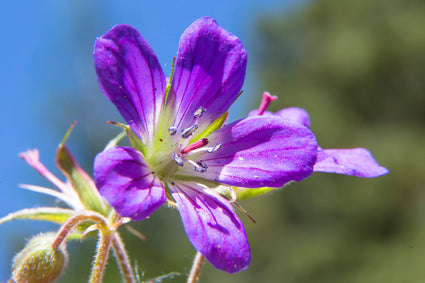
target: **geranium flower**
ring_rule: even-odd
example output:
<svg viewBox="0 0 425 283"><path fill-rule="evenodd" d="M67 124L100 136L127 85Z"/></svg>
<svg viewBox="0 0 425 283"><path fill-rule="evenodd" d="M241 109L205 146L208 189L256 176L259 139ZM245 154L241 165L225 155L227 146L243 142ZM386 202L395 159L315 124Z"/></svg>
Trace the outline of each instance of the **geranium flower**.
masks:
<svg viewBox="0 0 425 283"><path fill-rule="evenodd" d="M334 149L324 149L318 147L317 161L313 168L314 172L321 172L342 174L368 178L381 176L390 172L384 167L380 166L378 162L373 157L370 151L364 148ZM258 110L254 110L249 113L250 117L259 115L268 116L279 117L285 120L288 120L300 123L310 129L310 119L307 111L301 108L293 107L285 108L275 113L270 112L266 110L269 104L277 98L276 96L271 96L268 92L264 92L262 102Z"/></svg>
<svg viewBox="0 0 425 283"><path fill-rule="evenodd" d="M239 95L244 80L247 60L246 52L239 39L219 26L212 18L201 18L188 27L181 37L174 70L167 86L163 71L151 47L135 29L127 25L118 25L96 40L94 51L95 65L100 85L104 93L115 105L132 130L129 134L133 147L110 147L96 156L94 164L94 179L99 192L116 210L120 215L136 220L145 219L165 202L175 202L181 216L185 230L194 247L217 268L232 273L246 268L250 262L250 250L245 230L230 202L214 189L222 185L252 188L268 186L279 187L290 181L300 181L312 174L317 155L317 145L315 137L309 129L299 123L275 117L262 116L250 117L223 126L229 108Z"/></svg>

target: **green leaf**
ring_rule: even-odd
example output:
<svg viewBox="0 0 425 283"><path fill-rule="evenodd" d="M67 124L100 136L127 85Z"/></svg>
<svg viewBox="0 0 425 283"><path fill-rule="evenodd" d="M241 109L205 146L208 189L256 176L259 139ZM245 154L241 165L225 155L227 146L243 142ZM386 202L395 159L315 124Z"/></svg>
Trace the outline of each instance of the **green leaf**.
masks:
<svg viewBox="0 0 425 283"><path fill-rule="evenodd" d="M14 212L0 219L0 224L2 224L13 220L20 219L39 220L48 221L61 224L65 222L68 218L74 214L74 211L70 209L59 208L53 207L43 207L39 208L24 209Z"/></svg>

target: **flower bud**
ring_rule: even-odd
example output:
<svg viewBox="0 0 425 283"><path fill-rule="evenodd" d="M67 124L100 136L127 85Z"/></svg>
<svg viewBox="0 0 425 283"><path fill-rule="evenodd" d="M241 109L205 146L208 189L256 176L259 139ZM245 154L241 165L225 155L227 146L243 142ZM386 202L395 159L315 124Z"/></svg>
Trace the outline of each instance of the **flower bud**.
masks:
<svg viewBox="0 0 425 283"><path fill-rule="evenodd" d="M41 234L36 236L29 240L27 244L23 250L17 254L13 260L12 275L12 279L17 283L46 283L55 282L60 276L66 268L68 261L68 254L63 243L56 251L52 247L52 243L55 237L55 233L49 233L47 234Z"/></svg>

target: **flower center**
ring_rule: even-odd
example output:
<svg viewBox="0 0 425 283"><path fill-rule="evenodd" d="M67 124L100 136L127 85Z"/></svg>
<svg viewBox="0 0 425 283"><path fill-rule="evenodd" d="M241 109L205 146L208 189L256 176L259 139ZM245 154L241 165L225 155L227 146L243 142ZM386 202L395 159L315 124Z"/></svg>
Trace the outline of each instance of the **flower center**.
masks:
<svg viewBox="0 0 425 283"><path fill-rule="evenodd" d="M177 135L177 127L171 126L168 130L169 136L175 136L176 142L176 148L177 150L171 153L171 157L175 162L179 166L184 166L185 161L193 166L193 170L197 172L204 172L208 169L208 165L201 160L193 160L189 157L195 153L204 152L212 153L220 149L223 146L220 144L213 146L206 146L209 144L209 140L207 138L203 138L192 143L190 143L190 138L195 132L198 128L198 123L203 114L207 110L200 106L194 113L193 117L195 118L194 124L186 128L182 129L180 134L181 140Z"/></svg>
<svg viewBox="0 0 425 283"><path fill-rule="evenodd" d="M200 106L193 114L193 124L185 128L178 128L173 125L169 127L165 133L154 139L160 142L147 149L147 161L151 168L153 173L158 176L161 180L166 182L174 179L176 171L181 167L186 166L193 166L194 171L202 173L207 171L208 167L207 163L203 161L200 153L212 153L222 149L222 144L211 145L208 138L194 138L197 140L193 140L194 133L198 130L201 118L206 109Z"/></svg>

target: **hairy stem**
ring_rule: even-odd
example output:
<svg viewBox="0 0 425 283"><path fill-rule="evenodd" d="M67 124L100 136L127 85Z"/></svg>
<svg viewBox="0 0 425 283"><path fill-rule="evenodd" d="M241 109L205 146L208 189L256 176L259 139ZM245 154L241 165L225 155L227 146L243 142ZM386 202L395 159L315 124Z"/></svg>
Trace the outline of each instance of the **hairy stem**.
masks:
<svg viewBox="0 0 425 283"><path fill-rule="evenodd" d="M104 272L106 266L109 253L111 246L113 235L114 233L109 231L105 231L99 230L99 239L97 244L96 255L92 265L92 268L89 280L89 283L101 283L103 278Z"/></svg>
<svg viewBox="0 0 425 283"><path fill-rule="evenodd" d="M205 259L202 254L198 251L193 262L193 264L189 275L187 281L187 283L194 283L198 282L199 278L203 265Z"/></svg>
<svg viewBox="0 0 425 283"><path fill-rule="evenodd" d="M128 256L123 242L118 232L113 233L112 242L112 247L117 261L120 268L120 271L125 283L136 283L136 281L134 275Z"/></svg>
<svg viewBox="0 0 425 283"><path fill-rule="evenodd" d="M92 221L96 223L101 227L105 227L107 225L106 220L102 215L96 212L92 211L85 211L75 215L71 217L62 225L55 238L52 244L52 249L57 250L59 246L66 238L72 229L83 222L88 221Z"/></svg>

